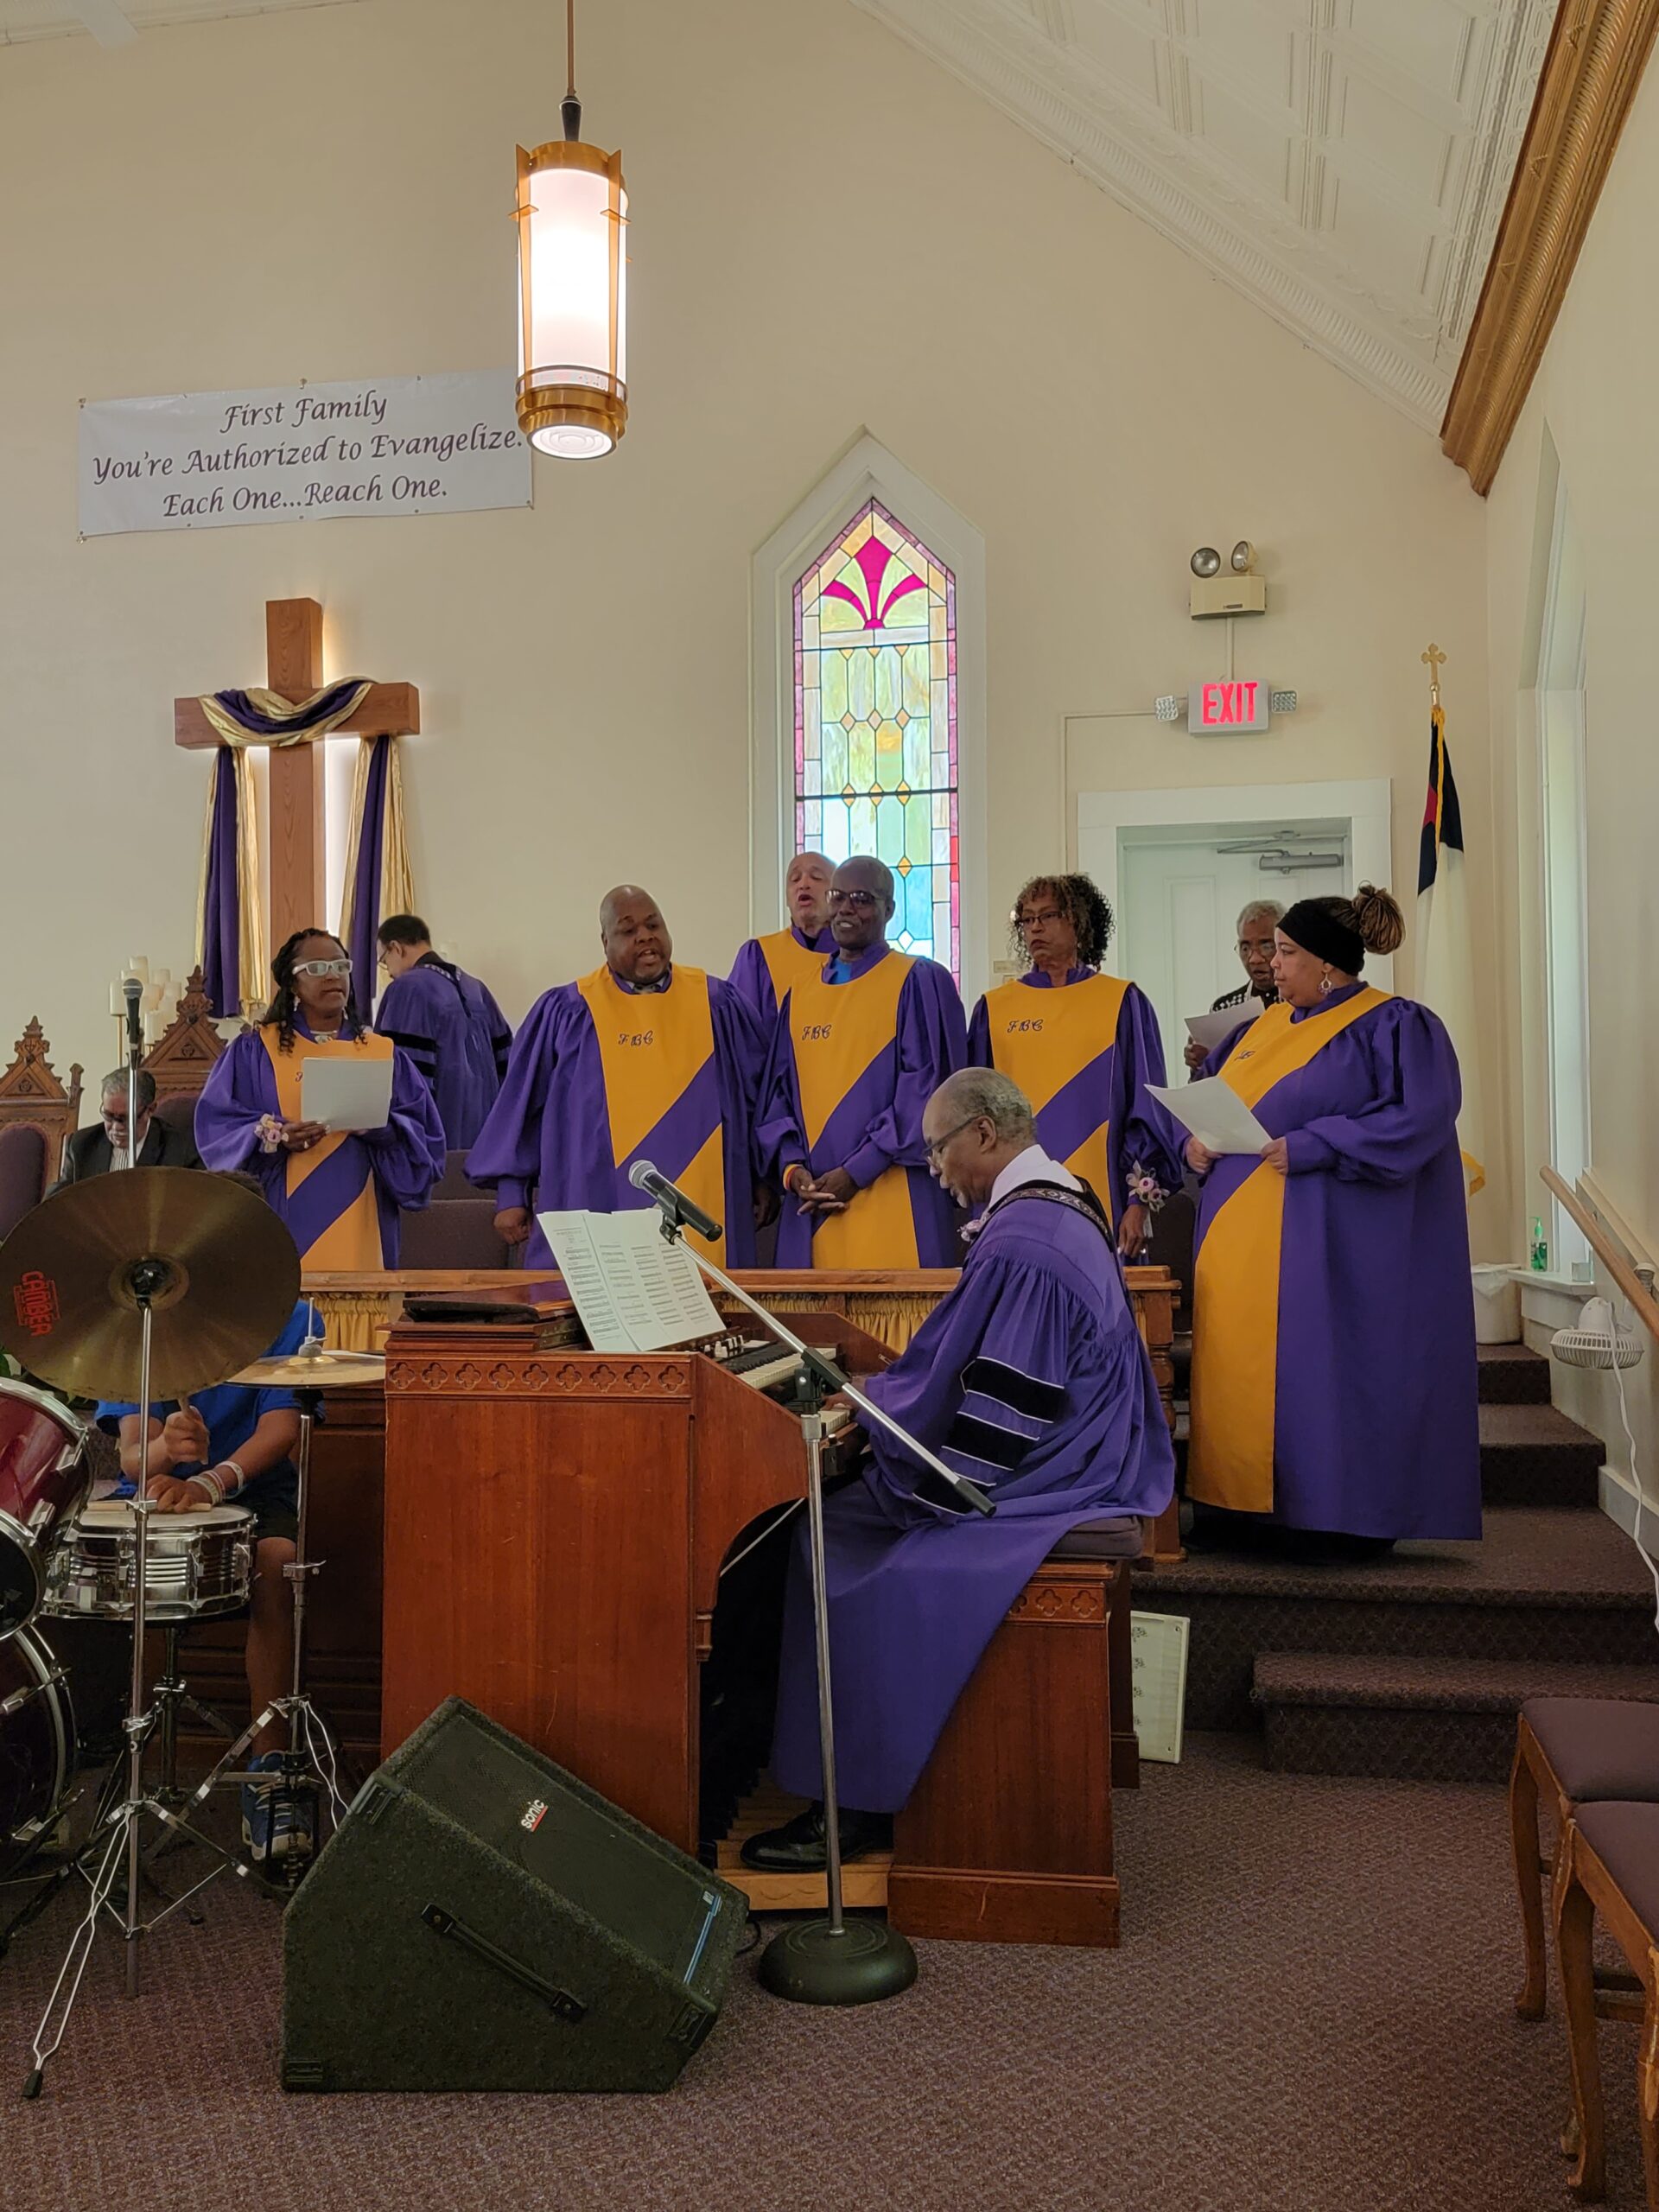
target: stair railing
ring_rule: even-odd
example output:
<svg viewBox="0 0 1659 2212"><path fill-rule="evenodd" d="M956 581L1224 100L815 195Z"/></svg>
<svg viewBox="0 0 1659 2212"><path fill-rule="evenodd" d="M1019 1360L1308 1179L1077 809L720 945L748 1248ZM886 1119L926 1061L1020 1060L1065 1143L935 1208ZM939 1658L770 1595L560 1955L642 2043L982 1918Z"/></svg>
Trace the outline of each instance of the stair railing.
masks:
<svg viewBox="0 0 1659 2212"><path fill-rule="evenodd" d="M1543 1183L1572 1218L1598 1255L1630 1308L1656 1340L1659 1342L1659 1301L1641 1281L1630 1260L1573 1189L1548 1164L1540 1170Z"/></svg>

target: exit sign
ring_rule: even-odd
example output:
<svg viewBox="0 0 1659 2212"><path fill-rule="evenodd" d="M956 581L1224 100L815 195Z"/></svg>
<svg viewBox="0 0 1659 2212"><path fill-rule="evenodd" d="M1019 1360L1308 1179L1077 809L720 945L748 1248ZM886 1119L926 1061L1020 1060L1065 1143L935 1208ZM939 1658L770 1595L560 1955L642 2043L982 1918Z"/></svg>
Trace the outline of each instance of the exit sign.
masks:
<svg viewBox="0 0 1659 2212"><path fill-rule="evenodd" d="M1198 683L1189 687L1188 724L1189 734L1245 734L1266 732L1269 728L1270 691L1266 683L1248 679Z"/></svg>

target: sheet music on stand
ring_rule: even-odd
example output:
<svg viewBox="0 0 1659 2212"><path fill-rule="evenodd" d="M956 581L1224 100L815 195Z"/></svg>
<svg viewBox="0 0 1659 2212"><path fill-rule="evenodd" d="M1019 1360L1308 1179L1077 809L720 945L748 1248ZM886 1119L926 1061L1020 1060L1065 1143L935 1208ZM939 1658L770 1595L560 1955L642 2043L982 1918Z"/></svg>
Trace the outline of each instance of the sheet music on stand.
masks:
<svg viewBox="0 0 1659 2212"><path fill-rule="evenodd" d="M716 1335L726 1326L711 1300L693 1258L682 1244L664 1239L655 1207L613 1214L579 1211L543 1212L537 1217L594 1351L652 1351Z"/></svg>

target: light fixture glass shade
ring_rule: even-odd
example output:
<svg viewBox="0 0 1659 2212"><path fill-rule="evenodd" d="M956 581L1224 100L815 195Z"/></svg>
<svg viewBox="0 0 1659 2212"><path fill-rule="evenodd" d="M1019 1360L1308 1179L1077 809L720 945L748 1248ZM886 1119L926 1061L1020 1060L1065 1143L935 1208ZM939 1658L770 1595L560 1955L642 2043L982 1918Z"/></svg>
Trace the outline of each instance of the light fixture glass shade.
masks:
<svg viewBox="0 0 1659 2212"><path fill-rule="evenodd" d="M537 448L562 458L594 458L609 452L624 434L627 418L626 347L626 195L620 156L577 141L559 140L518 154L520 319L517 411L520 429Z"/></svg>
<svg viewBox="0 0 1659 2212"><path fill-rule="evenodd" d="M1192 553L1189 564L1193 574L1201 578L1210 578L1218 572L1221 563L1219 554L1213 547L1200 547Z"/></svg>

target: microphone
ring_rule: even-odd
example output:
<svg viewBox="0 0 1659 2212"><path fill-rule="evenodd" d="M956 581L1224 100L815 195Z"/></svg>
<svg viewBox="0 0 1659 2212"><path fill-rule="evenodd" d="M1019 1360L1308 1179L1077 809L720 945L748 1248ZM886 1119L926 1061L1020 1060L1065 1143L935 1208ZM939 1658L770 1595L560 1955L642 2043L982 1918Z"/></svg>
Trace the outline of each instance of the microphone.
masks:
<svg viewBox="0 0 1659 2212"><path fill-rule="evenodd" d="M142 1056L143 1049L143 1033L140 1009L143 986L137 977L130 977L125 980L123 986L125 1005L126 1035L129 1051Z"/></svg>
<svg viewBox="0 0 1659 2212"><path fill-rule="evenodd" d="M646 1160L637 1160L629 1171L630 1185L651 1196L662 1210L672 1226L690 1226L708 1241L717 1241L722 1234L722 1227Z"/></svg>

